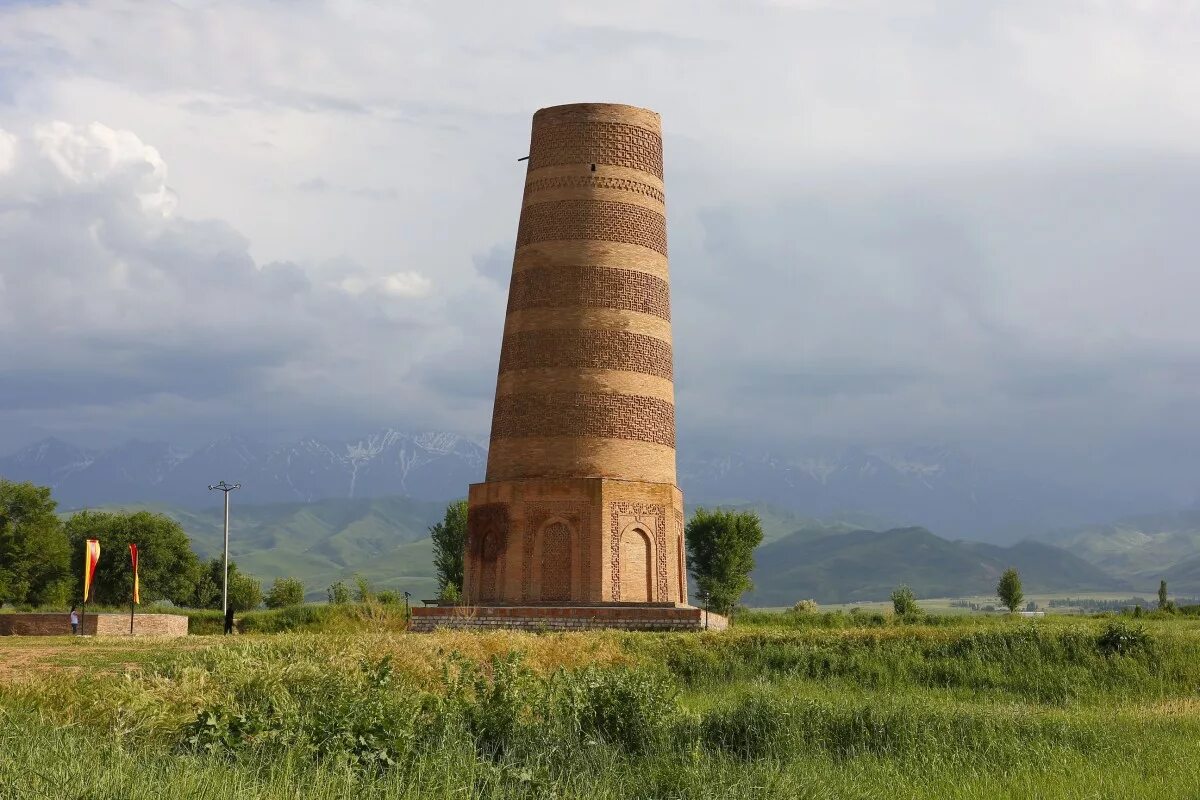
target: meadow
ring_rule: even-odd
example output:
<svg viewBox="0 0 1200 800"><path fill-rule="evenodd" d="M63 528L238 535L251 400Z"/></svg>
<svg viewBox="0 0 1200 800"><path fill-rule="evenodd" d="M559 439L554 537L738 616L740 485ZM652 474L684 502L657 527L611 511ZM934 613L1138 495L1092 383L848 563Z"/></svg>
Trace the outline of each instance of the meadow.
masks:
<svg viewBox="0 0 1200 800"><path fill-rule="evenodd" d="M402 798L407 797L778 798L1186 798L1200 796L1200 618L932 616L906 619L882 614L749 614L727 632L699 634L456 632L405 634L402 615L370 607L257 623L266 632L160 640L0 638L0 798Z"/></svg>

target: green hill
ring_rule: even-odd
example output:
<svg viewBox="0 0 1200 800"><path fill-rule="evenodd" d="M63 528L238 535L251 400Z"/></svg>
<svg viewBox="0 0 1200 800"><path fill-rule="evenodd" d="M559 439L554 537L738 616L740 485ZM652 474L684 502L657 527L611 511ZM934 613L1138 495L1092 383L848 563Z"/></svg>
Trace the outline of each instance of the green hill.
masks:
<svg viewBox="0 0 1200 800"><path fill-rule="evenodd" d="M302 580L309 600L324 600L328 585L359 573L377 590L409 591L417 598L431 597L436 585L428 527L442 518L446 504L416 501L401 497L324 500L312 503L294 503L257 506L238 506L235 497L231 518L230 554L241 570L269 583L277 576L291 576ZM192 540L194 550L204 559L221 556L224 517L220 504L207 511L149 507L178 519Z"/></svg>
<svg viewBox="0 0 1200 800"><path fill-rule="evenodd" d="M1011 566L1020 570L1026 591L1113 590L1128 588L1123 582L1067 552L1051 546L1026 541L1008 548L942 539L923 528L913 527L880 532L863 530L818 537L813 530L802 530L760 548L756 554L755 591L746 598L750 605L770 606L789 605L805 597L828 603L885 599L898 584L907 583L920 597L959 596L991 593L1004 569Z"/></svg>
<svg viewBox="0 0 1200 800"><path fill-rule="evenodd" d="M1111 524L1082 526L1053 532L1047 537L1049 541L1074 553L1093 564L1113 574L1129 576L1136 586L1148 589L1156 587L1159 579L1164 577L1179 584L1171 589L1193 592L1200 591L1200 564L1193 563L1200 554L1200 509L1180 512L1139 516Z"/></svg>

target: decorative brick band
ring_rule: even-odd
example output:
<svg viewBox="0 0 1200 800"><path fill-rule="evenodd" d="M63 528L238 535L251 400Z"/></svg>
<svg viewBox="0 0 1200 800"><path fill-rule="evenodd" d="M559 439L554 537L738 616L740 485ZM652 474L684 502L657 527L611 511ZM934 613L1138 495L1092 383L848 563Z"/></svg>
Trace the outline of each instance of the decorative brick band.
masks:
<svg viewBox="0 0 1200 800"><path fill-rule="evenodd" d="M610 308L650 314L670 322L670 303L668 282L659 277L635 270L584 265L533 268L514 272L509 291L508 312L536 308Z"/></svg>
<svg viewBox="0 0 1200 800"><path fill-rule="evenodd" d="M675 447L675 427L674 406L662 400L639 396L592 393L558 393L554 394L521 394L496 397L492 423L492 439L532 437L591 437L645 441Z"/></svg>
<svg viewBox="0 0 1200 800"><path fill-rule="evenodd" d="M500 373L521 369L556 368L605 369L640 373L672 380L672 349L669 343L655 337L615 330L579 329L546 329L512 333L503 342L499 369Z"/></svg>
<svg viewBox="0 0 1200 800"><path fill-rule="evenodd" d="M565 164L600 164L629 167L663 178L662 140L659 134L639 127L615 122L589 120L585 121L563 121L551 124L535 124L532 133L528 166L530 171L543 167Z"/></svg>
<svg viewBox="0 0 1200 800"><path fill-rule="evenodd" d="M582 175L561 175L530 180L525 187L525 199L535 192L566 189L606 189L626 191L642 195L665 204L665 195L662 190L654 186L630 179L604 176Z"/></svg>
<svg viewBox="0 0 1200 800"><path fill-rule="evenodd" d="M619 202L581 199L543 203L525 206L521 214L517 237L517 247L545 241L578 240L609 241L639 245L667 255L666 220L663 215L635 205Z"/></svg>

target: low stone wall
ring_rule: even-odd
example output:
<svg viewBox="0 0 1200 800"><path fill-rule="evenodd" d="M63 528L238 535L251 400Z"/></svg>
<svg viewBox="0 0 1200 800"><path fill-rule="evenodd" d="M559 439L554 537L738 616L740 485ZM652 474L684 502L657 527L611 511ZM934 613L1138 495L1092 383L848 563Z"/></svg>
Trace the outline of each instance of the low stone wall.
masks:
<svg viewBox="0 0 1200 800"><path fill-rule="evenodd" d="M68 612L50 613L0 613L0 635L48 636L71 635L71 630ZM134 636L178 637L188 635L188 618L182 615L164 614L134 614ZM101 636L130 636L129 615L116 613L88 613L83 621L82 634Z"/></svg>
<svg viewBox="0 0 1200 800"><path fill-rule="evenodd" d="M705 629L706 622L704 609L685 606L445 606L413 608L409 630L415 632L429 632L439 628L470 629L510 629L564 631L609 628L640 631L697 631ZM708 613L707 626L709 630L723 630L729 624L724 616Z"/></svg>

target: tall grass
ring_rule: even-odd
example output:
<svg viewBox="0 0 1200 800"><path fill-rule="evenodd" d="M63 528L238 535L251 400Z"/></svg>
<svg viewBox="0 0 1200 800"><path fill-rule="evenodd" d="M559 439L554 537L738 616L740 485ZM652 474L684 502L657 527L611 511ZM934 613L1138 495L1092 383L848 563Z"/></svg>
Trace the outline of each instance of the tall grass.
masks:
<svg viewBox="0 0 1200 800"><path fill-rule="evenodd" d="M1167 622L1139 628L1098 621L1046 625L1014 623L972 626L754 627L710 635L463 633L244 636L171 650L127 673L109 672L74 681L61 674L0 685L0 799L11 797L644 797L1192 797L1200 783L1200 638ZM78 654L99 656L116 645L79 642Z"/></svg>

